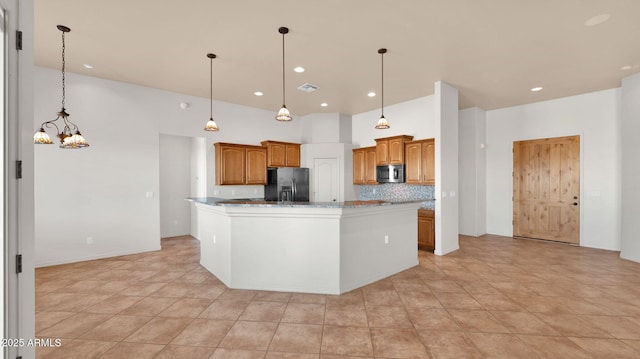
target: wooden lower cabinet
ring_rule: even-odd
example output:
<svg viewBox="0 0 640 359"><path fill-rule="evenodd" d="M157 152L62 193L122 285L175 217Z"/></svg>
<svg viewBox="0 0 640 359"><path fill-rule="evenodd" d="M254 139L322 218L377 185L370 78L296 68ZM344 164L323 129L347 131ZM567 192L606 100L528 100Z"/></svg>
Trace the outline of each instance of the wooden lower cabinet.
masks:
<svg viewBox="0 0 640 359"><path fill-rule="evenodd" d="M433 252L435 249L435 233L434 210L420 209L418 211L418 249Z"/></svg>
<svg viewBox="0 0 640 359"><path fill-rule="evenodd" d="M215 157L216 185L262 185L267 184L267 173L266 169L267 153L265 148L260 146L255 146L225 143L214 143Z"/></svg>

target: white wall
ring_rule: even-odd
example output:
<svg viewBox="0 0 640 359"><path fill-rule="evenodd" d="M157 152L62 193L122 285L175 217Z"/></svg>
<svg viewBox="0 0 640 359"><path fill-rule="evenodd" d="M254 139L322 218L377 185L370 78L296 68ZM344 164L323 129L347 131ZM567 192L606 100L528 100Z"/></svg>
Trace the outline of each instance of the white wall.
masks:
<svg viewBox="0 0 640 359"><path fill-rule="evenodd" d="M282 123L274 120L274 112L215 101L213 108L220 132L208 133L203 131L204 124L209 117L209 100L205 99L90 77L67 73L67 94L66 103L71 120L77 123L90 144L89 148L77 150L63 150L54 145L35 146L35 221L36 265L41 266L160 249L159 168L159 133L174 135L205 138L206 172L206 191L209 196L246 197L262 196L263 186L215 186L213 143L218 141L259 145L262 140L300 141L301 122ZM60 108L60 71L36 67L34 73L35 95L35 117L30 137L43 121L53 119ZM191 105L184 111L178 106L183 101ZM93 244L87 244L87 236L92 238ZM149 192L154 194L147 198Z"/></svg>
<svg viewBox="0 0 640 359"><path fill-rule="evenodd" d="M428 96L389 106L385 106L385 116L389 122L391 128L384 130L374 129L380 115L379 109L358 114L352 116L352 143L360 147L375 146L375 139L399 135L412 135L416 140L436 137L435 125L434 102L433 96Z"/></svg>
<svg viewBox="0 0 640 359"><path fill-rule="evenodd" d="M459 175L459 232L464 235L475 236L486 234L486 153L485 149L486 141L486 112L478 107L474 107L459 111L459 161L458 165Z"/></svg>
<svg viewBox="0 0 640 359"><path fill-rule="evenodd" d="M574 135L581 135L581 191L580 246L616 250L620 250L620 172L619 167L620 145L620 136L619 89L612 89L597 92L525 105L506 108L486 112L487 130L487 146L486 150L487 162L487 232L492 234L512 236L512 146L514 141Z"/></svg>
<svg viewBox="0 0 640 359"><path fill-rule="evenodd" d="M160 174L159 178L160 218L160 236L164 238L190 234L191 229L191 203L184 200L191 195L191 173L192 141L190 137L168 135L160 134L159 166Z"/></svg>
<svg viewBox="0 0 640 359"><path fill-rule="evenodd" d="M640 232L640 191L640 147L638 143L640 132L640 73L622 80L621 100L622 116L622 132L621 144L622 148L621 171L621 189L622 193L621 204L621 257L640 262L640 240L637 239Z"/></svg>
<svg viewBox="0 0 640 359"><path fill-rule="evenodd" d="M351 116L338 113L314 113L301 118L302 126L302 143L311 143L315 144L324 143L351 143Z"/></svg>

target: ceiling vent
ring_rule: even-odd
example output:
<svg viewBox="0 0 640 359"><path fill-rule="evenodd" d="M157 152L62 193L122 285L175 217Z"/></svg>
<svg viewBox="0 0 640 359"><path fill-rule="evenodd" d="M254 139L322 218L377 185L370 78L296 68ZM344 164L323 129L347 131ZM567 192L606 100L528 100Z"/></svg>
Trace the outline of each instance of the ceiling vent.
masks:
<svg viewBox="0 0 640 359"><path fill-rule="evenodd" d="M313 84L307 83L304 84L297 87L298 90L309 93L313 92L319 89L319 86Z"/></svg>

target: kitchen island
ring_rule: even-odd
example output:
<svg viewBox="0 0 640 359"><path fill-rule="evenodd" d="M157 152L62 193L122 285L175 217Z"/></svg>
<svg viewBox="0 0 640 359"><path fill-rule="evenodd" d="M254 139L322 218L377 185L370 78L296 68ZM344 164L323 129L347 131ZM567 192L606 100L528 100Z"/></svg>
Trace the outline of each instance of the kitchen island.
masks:
<svg viewBox="0 0 640 359"><path fill-rule="evenodd" d="M421 205L419 201L397 202L375 201L321 202L299 202L287 203L256 200L229 200L210 198L189 198L195 204L197 211L196 237L201 240L201 264L230 288L329 294L341 294L389 276L417 265L417 210Z"/></svg>

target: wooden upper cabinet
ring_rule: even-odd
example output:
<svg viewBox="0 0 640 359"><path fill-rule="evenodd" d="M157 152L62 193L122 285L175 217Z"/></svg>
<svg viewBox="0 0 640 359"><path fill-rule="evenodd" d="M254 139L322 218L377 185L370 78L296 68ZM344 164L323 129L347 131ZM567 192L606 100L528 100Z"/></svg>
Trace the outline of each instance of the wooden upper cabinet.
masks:
<svg viewBox="0 0 640 359"><path fill-rule="evenodd" d="M249 185L267 185L267 151L264 147L256 146L246 146L245 150L246 152L246 170L245 183Z"/></svg>
<svg viewBox="0 0 640 359"><path fill-rule="evenodd" d="M406 183L413 184L435 185L435 154L434 139L425 139L427 140L422 140L407 142L405 143L406 175Z"/></svg>
<svg viewBox="0 0 640 359"><path fill-rule="evenodd" d="M266 163L267 153L265 148L258 146L253 146L237 144L223 143L218 142L214 144L215 152L216 185L243 185L248 184L263 185L267 183L266 176Z"/></svg>
<svg viewBox="0 0 640 359"><path fill-rule="evenodd" d="M353 184L377 184L376 177L376 147L368 147L353 149Z"/></svg>
<svg viewBox="0 0 640 359"><path fill-rule="evenodd" d="M376 139L376 165L405 164L405 147L404 143L413 139L413 136L402 135L400 136L396 136Z"/></svg>
<svg viewBox="0 0 640 359"><path fill-rule="evenodd" d="M274 141L264 141L260 143L267 149L267 167L300 167L300 144Z"/></svg>

